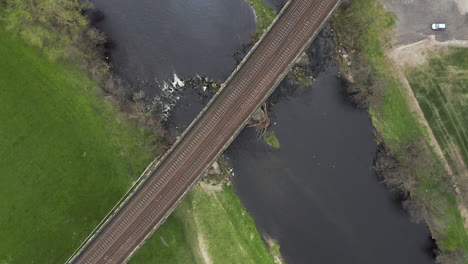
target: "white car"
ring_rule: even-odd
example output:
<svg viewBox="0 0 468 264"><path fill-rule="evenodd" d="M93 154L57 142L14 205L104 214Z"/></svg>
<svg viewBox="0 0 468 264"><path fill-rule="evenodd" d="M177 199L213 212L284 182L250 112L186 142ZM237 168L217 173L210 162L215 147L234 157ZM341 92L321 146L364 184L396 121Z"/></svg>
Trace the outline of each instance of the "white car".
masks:
<svg viewBox="0 0 468 264"><path fill-rule="evenodd" d="M444 23L433 23L431 26L432 30L445 30L446 28L446 24Z"/></svg>

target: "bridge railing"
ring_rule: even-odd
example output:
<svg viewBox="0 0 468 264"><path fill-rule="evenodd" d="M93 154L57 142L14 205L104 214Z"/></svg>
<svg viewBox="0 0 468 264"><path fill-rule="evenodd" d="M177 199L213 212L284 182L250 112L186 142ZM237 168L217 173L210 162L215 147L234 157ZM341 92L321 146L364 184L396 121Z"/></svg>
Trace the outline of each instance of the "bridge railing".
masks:
<svg viewBox="0 0 468 264"><path fill-rule="evenodd" d="M164 223L167 218L180 203L186 195L198 181L200 177L202 177L211 166L227 148L233 141L249 121L250 120L250 116L245 119L240 127L238 127L234 134L223 146L214 157L212 161L207 164L203 171L198 177L179 198L161 220L144 239L140 245L132 252L126 260L132 257L135 252L146 242L157 229L161 225ZM293 0L289 0L269 27L264 33L258 42L254 46L248 54L225 82L224 88L247 60L280 17L287 9ZM301 50L294 59L288 66L287 69L290 69L300 56L302 53L321 30L333 12L341 4L341 0L333 7L332 11L321 24L316 32L301 49ZM288 74L289 70L285 70L276 80L274 84L269 91L256 106L254 109L259 108L268 98L275 89L284 78ZM179 140L185 135L209 108L215 100L216 97L223 91L219 90L197 117L185 131L182 135ZM175 149L176 145L170 149Z"/></svg>
<svg viewBox="0 0 468 264"><path fill-rule="evenodd" d="M255 50L281 16L287 9L293 0L289 0L278 14L271 24L261 37L255 44L244 58L236 67L229 77L221 86L221 87L213 97L181 135L167 152L163 156L162 158L158 157L150 163L144 171L131 187L109 212L93 230L87 238L80 245L66 262L67 263L71 263L75 258L78 255L85 249L87 245L94 237L100 233L102 227L113 219L115 215L126 203L133 195L137 191L143 186L146 181L158 168L160 163L167 159L180 142L196 123L205 113L216 100L219 95L242 67L247 60ZM181 201L186 194L186 191L171 209L169 214L165 215L163 219L145 238L142 244L149 238L162 223L166 220L168 216ZM140 248L139 245L130 256ZM207 170L211 165L210 163L205 170ZM193 186L193 183L189 188L190 190Z"/></svg>
<svg viewBox="0 0 468 264"><path fill-rule="evenodd" d="M198 121L212 105L237 73L258 47L263 40L288 8L293 0L289 0L278 14L272 23L253 47L224 83L221 88L213 97L182 134L168 151L164 154L162 158L158 157L150 164L132 186L83 242L65 263L70 263L82 252L95 236L99 234L104 226L114 218L119 209L126 205L127 201L136 193L167 158L180 143L185 136L191 131L193 127ZM153 228L151 232L147 234L142 242L129 256L126 260L132 256L168 217L172 212L180 203L187 193L204 173L202 173L187 189L179 198L158 224ZM202 171L206 172L214 161L218 158L233 141L248 122L250 119L250 115L235 132L233 135L216 154L214 159ZM314 34L301 49L301 50L287 68L289 70L309 44L317 35L323 27L336 8L340 5L341 1L338 1L328 16L321 24L318 29ZM259 108L263 103L271 94L288 73L288 70L286 70L276 79L274 84L269 91L256 106L255 109Z"/></svg>

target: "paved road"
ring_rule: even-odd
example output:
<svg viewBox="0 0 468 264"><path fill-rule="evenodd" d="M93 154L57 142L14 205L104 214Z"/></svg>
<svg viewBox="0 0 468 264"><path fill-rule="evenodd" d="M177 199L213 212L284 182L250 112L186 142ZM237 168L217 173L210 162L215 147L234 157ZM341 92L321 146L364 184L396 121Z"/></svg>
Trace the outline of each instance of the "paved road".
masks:
<svg viewBox="0 0 468 264"><path fill-rule="evenodd" d="M147 172L148 176L126 200L117 211L80 250L68 263L125 263L133 254L166 218L191 187L233 140L244 126L251 115L269 95L284 77L294 61L316 35L328 17L337 6L340 0L292 0L272 28L247 57L242 66L231 77L222 91L214 97L204 112L194 121L181 138L163 158L159 163Z"/></svg>

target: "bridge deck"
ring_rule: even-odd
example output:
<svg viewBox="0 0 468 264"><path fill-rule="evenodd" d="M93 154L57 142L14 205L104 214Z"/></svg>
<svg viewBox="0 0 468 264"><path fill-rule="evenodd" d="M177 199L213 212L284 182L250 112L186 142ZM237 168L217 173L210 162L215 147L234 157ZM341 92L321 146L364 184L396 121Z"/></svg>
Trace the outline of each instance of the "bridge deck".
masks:
<svg viewBox="0 0 468 264"><path fill-rule="evenodd" d="M146 173L148 175L126 199L111 218L106 221L99 229L67 263L125 263L135 251L165 219L190 188L232 141L246 123L251 115L269 95L284 77L294 61L316 35L329 16L338 5L341 0L292 0L271 28L245 60L242 66L228 80L225 87L219 92L206 109L192 124L180 139L156 166L150 166Z"/></svg>

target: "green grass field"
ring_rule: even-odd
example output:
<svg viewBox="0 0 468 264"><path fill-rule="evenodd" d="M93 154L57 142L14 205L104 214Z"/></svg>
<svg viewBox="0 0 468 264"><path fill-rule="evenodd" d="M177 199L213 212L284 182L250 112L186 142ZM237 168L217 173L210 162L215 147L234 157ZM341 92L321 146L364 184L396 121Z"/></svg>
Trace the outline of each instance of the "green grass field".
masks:
<svg viewBox="0 0 468 264"><path fill-rule="evenodd" d="M452 168L457 169L456 173L466 173L464 170L468 164L468 48L459 48L451 47L444 55L431 58L426 66L407 69L406 74L413 90L428 122L437 140L444 152L446 158Z"/></svg>
<svg viewBox="0 0 468 264"><path fill-rule="evenodd" d="M380 86L385 88L385 92L381 96L381 100L374 100L369 109L374 124L381 135L384 142L401 162L408 180L413 182L409 186L413 186L410 190L412 199L425 218L442 252L441 257L446 257L452 261L462 261L468 257L468 235L464 225L464 220L458 209L456 195L451 187L450 178L441 163L440 159L430 145L427 133L410 107L403 87L385 53L385 49L390 47L395 21L394 15L386 11L377 0L355 0L349 8L337 11L333 21L334 26L343 45L349 51L353 51L350 56L359 75L367 67L371 69L373 81ZM359 65L355 62L363 64Z"/></svg>
<svg viewBox="0 0 468 264"><path fill-rule="evenodd" d="M63 263L124 193L152 158L152 153L141 151L143 139L140 132L119 118L110 105L106 103L95 84L74 67L66 63L51 63L38 51L13 38L10 34L0 29L0 174L0 263Z"/></svg>
<svg viewBox="0 0 468 264"><path fill-rule="evenodd" d="M122 196L154 156L146 141L150 133L136 129L136 125L119 114L104 99L98 87L81 72L67 62L50 63L41 52L12 37L12 35L0 29L0 162L0 263L17 264L40 263L63 263L67 259ZM274 263L256 229L253 221L241 204L230 186L214 195L206 193L197 187L183 202L176 211L138 253L133 263L202 263L199 245L199 234L203 234L210 258L217 263ZM246 249L239 253L239 248Z"/></svg>

